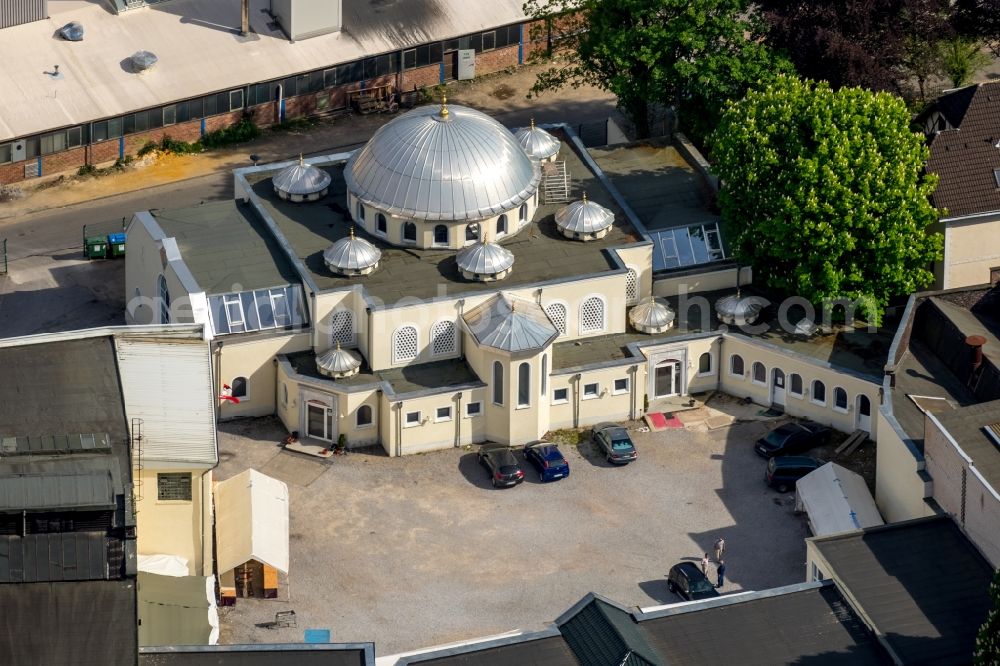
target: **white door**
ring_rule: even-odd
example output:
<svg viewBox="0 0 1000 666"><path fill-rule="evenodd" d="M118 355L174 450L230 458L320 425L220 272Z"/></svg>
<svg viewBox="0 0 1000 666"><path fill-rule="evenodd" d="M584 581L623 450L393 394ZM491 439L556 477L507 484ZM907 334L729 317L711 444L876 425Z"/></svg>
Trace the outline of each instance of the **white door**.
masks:
<svg viewBox="0 0 1000 666"><path fill-rule="evenodd" d="M871 432L871 404L869 398L862 393L857 396L857 428L866 432Z"/></svg>
<svg viewBox="0 0 1000 666"><path fill-rule="evenodd" d="M670 359L658 363L654 371L654 397L658 398L676 395L681 392L681 369L680 362L676 360Z"/></svg>
<svg viewBox="0 0 1000 666"><path fill-rule="evenodd" d="M786 393L785 386L785 374L780 368L774 368L772 374L772 383L771 400L772 404L783 406L785 405L785 397Z"/></svg>
<svg viewBox="0 0 1000 666"><path fill-rule="evenodd" d="M332 441L334 434L333 411L330 407L317 401L308 401L306 408L306 425L305 429L307 436L327 441Z"/></svg>

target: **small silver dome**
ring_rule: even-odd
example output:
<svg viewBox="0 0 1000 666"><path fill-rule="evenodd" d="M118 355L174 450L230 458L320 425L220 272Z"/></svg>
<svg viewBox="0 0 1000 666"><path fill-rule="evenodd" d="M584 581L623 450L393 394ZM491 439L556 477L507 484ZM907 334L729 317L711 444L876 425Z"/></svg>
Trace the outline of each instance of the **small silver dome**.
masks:
<svg viewBox="0 0 1000 666"><path fill-rule="evenodd" d="M492 242L478 242L459 251L456 257L458 268L466 279L482 281L490 281L504 279L510 272L515 258L511 252L497 244Z"/></svg>
<svg viewBox="0 0 1000 666"><path fill-rule="evenodd" d="M301 154L298 163L287 167L273 177L272 182L275 191L279 197L296 202L305 201L315 201L326 195L332 178L327 172L312 165L305 163Z"/></svg>
<svg viewBox="0 0 1000 666"><path fill-rule="evenodd" d="M610 230L614 222L614 215L611 211L597 203L588 200L585 192L582 199L571 203L559 210L555 215L556 224L565 237L584 241L598 239L606 235Z"/></svg>
<svg viewBox="0 0 1000 666"><path fill-rule="evenodd" d="M509 130L488 115L462 106L447 106L444 98L440 108L433 106L420 107L403 114L380 128L364 146L350 157L343 173L348 192L366 205L387 214L409 219L432 221L479 221L515 209L534 196L541 180L540 166L525 153Z"/></svg>
<svg viewBox="0 0 1000 666"><path fill-rule="evenodd" d="M728 325L735 325L754 324L764 304L757 296L743 297L738 293L723 297L716 302L716 313L719 320Z"/></svg>
<svg viewBox="0 0 1000 666"><path fill-rule="evenodd" d="M542 308L532 300L511 296L504 293L499 293L462 316L477 344L510 353L519 353L544 349L558 337L559 331Z"/></svg>
<svg viewBox="0 0 1000 666"><path fill-rule="evenodd" d="M346 276L371 274L377 267L381 258L381 251L365 239L355 237L353 226L349 236L339 239L323 252L323 259L326 265L332 272Z"/></svg>
<svg viewBox="0 0 1000 666"><path fill-rule="evenodd" d="M533 118L529 127L517 130L514 137L528 155L542 161L554 159L558 154L562 143L546 130L536 127Z"/></svg>
<svg viewBox="0 0 1000 666"><path fill-rule="evenodd" d="M664 300L651 297L647 297L629 311L629 320L633 327L640 332L654 334L663 332L672 328L675 322L676 314Z"/></svg>
<svg viewBox="0 0 1000 666"><path fill-rule="evenodd" d="M335 348L328 350L316 359L317 370L322 374L334 378L342 378L358 374L361 364L361 357L353 351L341 349L339 341Z"/></svg>

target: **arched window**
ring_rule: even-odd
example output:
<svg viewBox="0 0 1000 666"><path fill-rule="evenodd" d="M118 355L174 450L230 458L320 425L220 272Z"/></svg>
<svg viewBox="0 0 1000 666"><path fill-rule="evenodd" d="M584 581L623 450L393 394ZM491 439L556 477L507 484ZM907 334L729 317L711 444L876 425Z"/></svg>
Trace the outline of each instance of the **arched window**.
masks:
<svg viewBox="0 0 1000 666"><path fill-rule="evenodd" d="M846 412L848 407L848 393L843 387L835 387L834 392L834 408Z"/></svg>
<svg viewBox="0 0 1000 666"><path fill-rule="evenodd" d="M447 225L435 225L433 232L433 243L436 245L448 245L449 240L448 238L449 234Z"/></svg>
<svg viewBox="0 0 1000 666"><path fill-rule="evenodd" d="M636 270L630 267L626 274L626 298L627 304L633 304L637 302L639 297L638 280L638 275Z"/></svg>
<svg viewBox="0 0 1000 666"><path fill-rule="evenodd" d="M526 407L530 406L530 364L527 362L523 362L519 365L518 372L518 407Z"/></svg>
<svg viewBox="0 0 1000 666"><path fill-rule="evenodd" d="M712 374L713 370L712 365L712 356L710 352L705 352L700 355L699 360L699 368L698 372L703 375Z"/></svg>
<svg viewBox="0 0 1000 666"><path fill-rule="evenodd" d="M439 321L431 328L431 346L433 355L442 355L451 354L457 351L457 337L454 323L450 321Z"/></svg>
<svg viewBox="0 0 1000 666"><path fill-rule="evenodd" d="M499 405L504 405L503 366L500 361L495 361L493 365L493 403Z"/></svg>
<svg viewBox="0 0 1000 666"><path fill-rule="evenodd" d="M159 324L170 324L170 296L165 277L161 274L158 278L159 315L160 313Z"/></svg>
<svg viewBox="0 0 1000 666"><path fill-rule="evenodd" d="M387 221L385 215L382 213L378 213L376 219L376 230L378 234L387 235ZM363 221L363 215L362 218Z"/></svg>
<svg viewBox="0 0 1000 666"><path fill-rule="evenodd" d="M333 312L331 316L331 344L339 343L345 346L353 345L355 341L354 322L354 313L350 310L341 309Z"/></svg>
<svg viewBox="0 0 1000 666"><path fill-rule="evenodd" d="M760 384L766 384L767 373L766 368L762 362L754 362L752 366L752 382Z"/></svg>
<svg viewBox="0 0 1000 666"><path fill-rule="evenodd" d="M466 226L465 235L466 241L476 241L479 239L479 235L480 227L478 223L471 223Z"/></svg>
<svg viewBox="0 0 1000 666"><path fill-rule="evenodd" d="M540 395L544 397L547 393L547 354L543 354L541 361Z"/></svg>
<svg viewBox="0 0 1000 666"><path fill-rule="evenodd" d="M528 220L528 207L527 203L523 203L520 207L519 212L519 221L523 223Z"/></svg>
<svg viewBox="0 0 1000 666"><path fill-rule="evenodd" d="M605 329L605 321L604 302L598 295L585 299L581 307L580 320L580 333L586 333L602 331Z"/></svg>
<svg viewBox="0 0 1000 666"><path fill-rule="evenodd" d="M812 401L819 404L826 404L825 390L825 386L823 382L819 380L814 380L812 383Z"/></svg>
<svg viewBox="0 0 1000 666"><path fill-rule="evenodd" d="M404 222L402 226L402 240L406 242L416 242L416 225L412 222Z"/></svg>
<svg viewBox="0 0 1000 666"><path fill-rule="evenodd" d="M248 400L249 396L248 391L248 382L246 377L239 376L232 380L231 388L232 396L239 399L244 402Z"/></svg>
<svg viewBox="0 0 1000 666"><path fill-rule="evenodd" d="M359 221L364 222L365 220L365 209L363 204L359 201L357 204L357 217Z"/></svg>
<svg viewBox="0 0 1000 666"><path fill-rule="evenodd" d="M372 423L372 408L368 405L363 405L358 408L356 418L356 426L359 428L370 426Z"/></svg>
<svg viewBox="0 0 1000 666"><path fill-rule="evenodd" d="M555 327L559 330L560 334L565 334L567 330L567 308L565 304L556 302L546 306L545 311Z"/></svg>
<svg viewBox="0 0 1000 666"><path fill-rule="evenodd" d="M741 377L745 375L744 361L741 356L737 354L733 354L730 358L730 373Z"/></svg>
<svg viewBox="0 0 1000 666"><path fill-rule="evenodd" d="M496 228L496 232L498 236L502 235L507 233L507 218L506 214L502 214L497 218Z"/></svg>
<svg viewBox="0 0 1000 666"><path fill-rule="evenodd" d="M418 334L417 329L413 326L408 325L398 328L393 335L393 362L398 363L412 360L416 358L418 354Z"/></svg>
<svg viewBox="0 0 1000 666"><path fill-rule="evenodd" d="M789 378L789 390L792 395L800 397L803 395L803 384L802 377L796 373L792 373Z"/></svg>

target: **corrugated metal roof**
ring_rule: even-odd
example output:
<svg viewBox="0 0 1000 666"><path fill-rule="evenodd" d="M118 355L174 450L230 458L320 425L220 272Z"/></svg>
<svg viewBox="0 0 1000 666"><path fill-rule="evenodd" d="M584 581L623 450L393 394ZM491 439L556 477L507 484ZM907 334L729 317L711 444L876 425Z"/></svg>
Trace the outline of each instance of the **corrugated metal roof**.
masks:
<svg viewBox="0 0 1000 666"><path fill-rule="evenodd" d="M116 507L114 484L111 471L81 471L75 473L61 474L38 474L8 475L0 481L0 512L19 512L26 509L41 511L45 510L102 509L112 510Z"/></svg>
<svg viewBox="0 0 1000 666"><path fill-rule="evenodd" d="M542 349L550 344L560 333L541 307L533 301L512 296L504 293L500 293L464 314L463 318L467 327L479 345L513 353Z"/></svg>
<svg viewBox="0 0 1000 666"><path fill-rule="evenodd" d="M103 580L109 578L108 551L108 540L104 532L66 532L49 534L30 534L25 536L9 535L0 536L0 583L23 583L59 581Z"/></svg>
<svg viewBox="0 0 1000 666"><path fill-rule="evenodd" d="M215 403L209 346L206 341L117 336L115 342L125 401L126 414L129 419L142 418L142 454L144 462L175 462L213 466L218 462L215 423Z"/></svg>

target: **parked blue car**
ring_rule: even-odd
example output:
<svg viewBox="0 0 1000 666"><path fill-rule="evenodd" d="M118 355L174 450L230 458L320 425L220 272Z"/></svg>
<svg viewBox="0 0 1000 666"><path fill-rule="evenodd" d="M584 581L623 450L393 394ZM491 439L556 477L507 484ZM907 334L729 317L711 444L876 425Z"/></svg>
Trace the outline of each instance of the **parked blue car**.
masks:
<svg viewBox="0 0 1000 666"><path fill-rule="evenodd" d="M533 465L538 472L540 481L546 482L568 477L570 472L568 463L556 445L548 442L540 441L525 445L524 454L526 460Z"/></svg>

